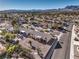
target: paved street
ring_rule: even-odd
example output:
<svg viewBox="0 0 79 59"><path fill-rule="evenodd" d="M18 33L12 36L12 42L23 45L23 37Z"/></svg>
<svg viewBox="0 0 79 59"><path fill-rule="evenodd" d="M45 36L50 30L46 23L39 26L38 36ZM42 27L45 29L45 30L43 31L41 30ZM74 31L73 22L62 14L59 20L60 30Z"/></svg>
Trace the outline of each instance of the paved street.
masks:
<svg viewBox="0 0 79 59"><path fill-rule="evenodd" d="M51 59L69 59L70 49L70 45L71 39L70 41L71 36L71 32L68 32L64 34L63 35L59 41L59 44L62 46L60 48L56 48L54 51L53 55ZM68 29L69 30L73 29L72 28L72 25L70 25Z"/></svg>

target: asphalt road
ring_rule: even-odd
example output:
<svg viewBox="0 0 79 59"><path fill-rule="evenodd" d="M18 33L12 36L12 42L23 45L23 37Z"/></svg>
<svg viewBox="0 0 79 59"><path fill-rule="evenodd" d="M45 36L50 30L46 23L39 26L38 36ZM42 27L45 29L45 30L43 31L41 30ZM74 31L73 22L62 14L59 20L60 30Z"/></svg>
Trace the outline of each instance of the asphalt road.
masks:
<svg viewBox="0 0 79 59"><path fill-rule="evenodd" d="M70 32L64 33L60 40L59 41L60 47L59 48L55 48L54 52L51 59L69 59L70 53L70 48L71 36L72 25L71 24L68 28L69 31L70 29Z"/></svg>

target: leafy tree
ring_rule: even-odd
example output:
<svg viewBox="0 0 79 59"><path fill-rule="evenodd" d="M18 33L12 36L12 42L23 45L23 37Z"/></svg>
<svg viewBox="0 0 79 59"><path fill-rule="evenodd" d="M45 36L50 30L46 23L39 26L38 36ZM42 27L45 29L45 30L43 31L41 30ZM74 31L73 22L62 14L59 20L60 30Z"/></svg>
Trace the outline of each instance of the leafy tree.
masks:
<svg viewBox="0 0 79 59"><path fill-rule="evenodd" d="M7 34L7 31L6 30L2 30L2 33L0 33L1 35L5 35L6 32Z"/></svg>
<svg viewBox="0 0 79 59"><path fill-rule="evenodd" d="M17 24L16 20L13 20L12 23L13 27L14 26Z"/></svg>
<svg viewBox="0 0 79 59"><path fill-rule="evenodd" d="M10 33L6 33L4 36L4 37L6 40L7 41L14 39L16 36L15 34Z"/></svg>
<svg viewBox="0 0 79 59"><path fill-rule="evenodd" d="M8 45L6 48L6 55L7 57L11 57L13 53L17 47L17 45Z"/></svg>

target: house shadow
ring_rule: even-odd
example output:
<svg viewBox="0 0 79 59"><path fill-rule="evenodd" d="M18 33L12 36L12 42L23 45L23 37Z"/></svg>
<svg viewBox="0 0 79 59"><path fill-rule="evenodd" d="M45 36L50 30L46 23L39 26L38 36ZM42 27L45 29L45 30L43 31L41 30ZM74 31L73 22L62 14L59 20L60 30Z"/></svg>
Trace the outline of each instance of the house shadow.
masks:
<svg viewBox="0 0 79 59"><path fill-rule="evenodd" d="M53 43L55 39L50 39L47 43L48 45L52 45L52 43Z"/></svg>
<svg viewBox="0 0 79 59"><path fill-rule="evenodd" d="M59 49L62 48L61 44L58 42L55 48L55 49Z"/></svg>

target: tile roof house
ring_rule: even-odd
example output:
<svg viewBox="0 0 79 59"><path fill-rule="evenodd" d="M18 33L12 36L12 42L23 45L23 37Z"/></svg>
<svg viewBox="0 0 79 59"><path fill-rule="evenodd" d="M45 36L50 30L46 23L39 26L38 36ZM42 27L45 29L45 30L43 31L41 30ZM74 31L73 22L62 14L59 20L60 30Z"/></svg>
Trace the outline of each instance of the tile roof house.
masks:
<svg viewBox="0 0 79 59"><path fill-rule="evenodd" d="M56 38L49 34L48 34L41 32L36 31L28 29L24 29L24 30L26 33L30 33L30 36L34 39L39 41L48 43L50 40L56 39Z"/></svg>

